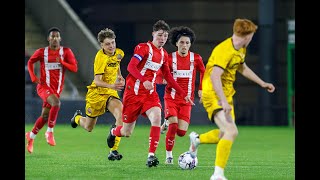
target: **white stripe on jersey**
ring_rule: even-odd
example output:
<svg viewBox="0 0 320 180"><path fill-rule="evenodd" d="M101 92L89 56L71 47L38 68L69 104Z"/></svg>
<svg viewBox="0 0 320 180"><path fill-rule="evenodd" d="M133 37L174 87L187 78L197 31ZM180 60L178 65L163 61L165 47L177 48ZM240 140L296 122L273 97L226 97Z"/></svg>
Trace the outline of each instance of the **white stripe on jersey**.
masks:
<svg viewBox="0 0 320 180"><path fill-rule="evenodd" d="M192 52L190 52L190 70L178 70L177 67L177 57L176 52L174 52L172 53L172 57L173 77L176 82L177 80L177 78L189 78L188 85L188 93L187 93L190 98L191 96L192 86L192 82L194 66L194 53ZM175 99L176 90L173 88L171 88L171 93L170 93L172 98Z"/></svg>
<svg viewBox="0 0 320 180"><path fill-rule="evenodd" d="M45 67L46 81L47 86L50 87L50 70L59 70L59 76L57 92L58 94L60 91L60 90L62 82L62 67L61 63L55 62L49 62L48 58L49 54L49 49L47 46L44 50L44 63ZM63 48L61 45L59 52L60 57L62 60L64 59L63 54Z"/></svg>
<svg viewBox="0 0 320 180"><path fill-rule="evenodd" d="M164 52L162 48L161 51L161 60L160 64L152 61L153 54L153 50L151 45L149 44L151 43L147 43L147 44L149 48L149 54L146 63L145 62L144 66L140 72L141 75L143 76L145 73L147 69L153 70L154 71L158 71L161 67L163 63L164 56ZM138 78L135 83L134 90L135 94L138 95L138 92L140 84L140 80ZM152 80L152 84L154 84L156 77L156 72L154 72L154 76ZM140 55L134 56L138 58L140 57L142 61L142 59ZM153 88L151 91L150 89L150 95L154 90Z"/></svg>

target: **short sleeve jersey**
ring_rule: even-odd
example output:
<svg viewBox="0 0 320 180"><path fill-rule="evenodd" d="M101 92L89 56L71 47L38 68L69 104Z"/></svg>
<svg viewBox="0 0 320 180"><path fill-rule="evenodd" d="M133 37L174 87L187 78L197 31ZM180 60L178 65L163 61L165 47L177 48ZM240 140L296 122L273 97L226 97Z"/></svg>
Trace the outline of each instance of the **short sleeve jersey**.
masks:
<svg viewBox="0 0 320 180"><path fill-rule="evenodd" d="M123 57L124 57L124 53L122 49L116 48L114 55L110 56L104 53L102 48L97 53L95 57L94 64L94 76L97 75L102 75L102 80L107 83L109 84L113 84L116 82L119 68L120 68L120 63ZM112 92L110 91L116 91L116 90L108 88L98 87L99 91L99 94L108 94ZM90 88L97 87L93 80L90 86L87 87Z"/></svg>
<svg viewBox="0 0 320 180"><path fill-rule="evenodd" d="M221 77L221 79L223 86L223 90L226 96L232 96L235 92L233 85L234 82L236 78L236 72L238 68L239 64L245 63L244 62L246 53L246 49L242 48L238 50L234 49L231 37L225 40L216 46L213 50L206 65L206 68L202 83L202 92L208 92L213 91L213 87L210 76L214 66L217 66L223 69L224 69L224 71Z"/></svg>

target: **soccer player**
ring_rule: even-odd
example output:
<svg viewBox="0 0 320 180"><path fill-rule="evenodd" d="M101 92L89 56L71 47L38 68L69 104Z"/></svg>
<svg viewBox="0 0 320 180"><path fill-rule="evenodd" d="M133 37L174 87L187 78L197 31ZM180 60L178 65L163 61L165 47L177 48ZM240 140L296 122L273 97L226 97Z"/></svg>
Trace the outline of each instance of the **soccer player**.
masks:
<svg viewBox="0 0 320 180"><path fill-rule="evenodd" d="M164 20L158 20L153 26L153 33L152 31L153 40L145 43L141 43L136 46L134 50L134 54L129 63L127 70L130 72L126 78L126 86L124 91L123 104L123 126L118 126L115 128L110 129L109 135L107 138L108 143L113 144L115 136L124 136L129 137L133 132L137 119L140 114L148 118L151 123L149 138L149 151L146 164L148 167L157 166L159 162L155 154L160 138L161 112L161 105L158 94L156 91L155 81L158 71L161 70L165 79L169 85L176 89L178 93L182 95L187 103L193 104L193 102L187 94L174 80L170 72L167 61L168 55L166 51L163 47L168 39L168 33L170 29L169 25Z"/></svg>
<svg viewBox="0 0 320 180"><path fill-rule="evenodd" d="M120 63L124 56L124 51L116 47L116 36L113 30L106 28L101 30L98 34L97 39L100 44L101 48L96 54L94 62L94 78L91 85L87 86L86 103L86 116L83 118L81 110L76 110L73 117L71 119L71 125L74 129L79 125L85 129L86 131L91 132L96 124L98 117L102 115L106 112L110 112L115 118L116 122L112 127L118 126L122 125L122 112L123 106L117 91L120 91L124 88L125 80L122 76L120 68ZM108 159L113 161L122 159L122 155L118 153L118 149L121 137L115 137L115 143L111 145L109 143L107 147L111 148L108 157Z"/></svg>
<svg viewBox="0 0 320 180"><path fill-rule="evenodd" d="M33 153L33 144L37 134L43 127L48 122L48 127L45 136L47 143L52 146L55 146L56 144L54 136L54 129L56 122L61 103L59 98L64 86L65 75L65 71L68 70L72 72L77 72L78 68L76 59L71 49L60 45L61 40L61 36L60 31L57 27L53 27L48 30L48 34L47 39L49 43L49 46L37 49L32 56L28 59L28 70L30 75L31 81L37 85L37 93L43 102L42 107L42 111L40 117L37 119L31 132L26 132L27 145L27 149L29 153ZM34 71L34 65L37 61L40 63L40 80L37 76Z"/></svg>
<svg viewBox="0 0 320 180"><path fill-rule="evenodd" d="M205 68L204 64L200 55L189 50L191 46L194 42L196 37L194 32L190 27L180 26L171 29L169 33L169 40L172 45L177 47L177 51L170 53L168 61L170 71L172 74L174 79L179 85L188 95L194 102L194 96L196 75L197 71L200 72L200 81L198 91L198 95L201 101L202 79L204 74ZM165 89L165 94L164 98L165 106L165 118L168 122L164 122L162 126L166 126L168 123L168 130L166 134L165 145L166 143L166 157L165 164L173 164L173 157L172 152L175 142L175 138L176 134L181 137L185 136L189 126L190 122L191 108L192 108L191 104L186 102L181 94L177 93L175 89L171 86L167 85Z"/></svg>
<svg viewBox="0 0 320 180"><path fill-rule="evenodd" d="M209 119L213 122L214 121L220 130L220 139L218 142L216 149L215 168L210 180L226 180L224 173L224 169L228 161L232 145L238 134L238 130L235 122L235 118L233 100L233 95L235 94L235 90L233 86L236 76L236 72L238 72L248 79L254 82L271 93L274 92L275 88L273 84L264 81L257 76L245 63L246 49L258 27L258 26L248 19L235 19L233 26L233 35L219 44L214 48L208 61L202 83L202 99L203 105L208 114ZM209 132L199 135L195 132L190 132L190 146L189 151L196 154L198 145L203 141L208 141L212 140L210 136L214 136L214 134Z"/></svg>

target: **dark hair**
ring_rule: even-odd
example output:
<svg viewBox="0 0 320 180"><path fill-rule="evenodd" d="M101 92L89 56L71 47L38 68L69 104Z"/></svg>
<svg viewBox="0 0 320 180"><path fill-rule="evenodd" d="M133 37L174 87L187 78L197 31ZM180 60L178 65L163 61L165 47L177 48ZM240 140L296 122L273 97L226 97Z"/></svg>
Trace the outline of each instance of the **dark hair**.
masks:
<svg viewBox="0 0 320 180"><path fill-rule="evenodd" d="M170 26L163 20L158 20L153 26L153 32L161 30L169 32L168 31L170 30Z"/></svg>
<svg viewBox="0 0 320 180"><path fill-rule="evenodd" d="M190 38L190 41L192 45L196 38L194 31L191 28L183 26L178 26L180 27L175 27L170 30L169 35L169 40L172 45L176 46L176 42L180 39L181 36L186 36Z"/></svg>
<svg viewBox="0 0 320 180"><path fill-rule="evenodd" d="M61 33L60 29L56 27L51 27L48 31L48 36L49 36L51 32L55 31Z"/></svg>

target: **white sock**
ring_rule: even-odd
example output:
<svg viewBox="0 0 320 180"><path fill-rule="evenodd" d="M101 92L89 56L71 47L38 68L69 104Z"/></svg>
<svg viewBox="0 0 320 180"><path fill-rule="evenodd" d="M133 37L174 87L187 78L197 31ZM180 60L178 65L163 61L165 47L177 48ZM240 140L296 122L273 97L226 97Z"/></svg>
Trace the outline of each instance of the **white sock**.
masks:
<svg viewBox="0 0 320 180"><path fill-rule="evenodd" d="M53 132L53 128L48 127L46 132Z"/></svg>
<svg viewBox="0 0 320 180"><path fill-rule="evenodd" d="M33 139L37 138L36 137L36 133L35 135L31 130L30 134L30 138Z"/></svg>
<svg viewBox="0 0 320 180"><path fill-rule="evenodd" d="M214 173L214 175L219 175L224 176L224 169L218 166L215 166Z"/></svg>
<svg viewBox="0 0 320 180"><path fill-rule="evenodd" d="M172 152L173 151L166 151L166 158L171 157L172 158L173 157Z"/></svg>
<svg viewBox="0 0 320 180"><path fill-rule="evenodd" d="M149 151L148 156L148 157L153 156L154 156L154 153L150 153Z"/></svg>

